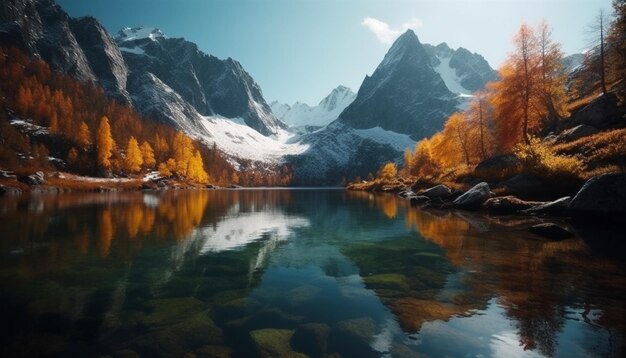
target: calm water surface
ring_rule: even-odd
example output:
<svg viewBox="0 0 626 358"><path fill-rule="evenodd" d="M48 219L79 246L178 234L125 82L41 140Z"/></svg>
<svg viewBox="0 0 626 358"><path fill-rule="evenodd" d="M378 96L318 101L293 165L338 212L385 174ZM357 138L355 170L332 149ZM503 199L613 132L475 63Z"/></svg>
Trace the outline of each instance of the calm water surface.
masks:
<svg viewBox="0 0 626 358"><path fill-rule="evenodd" d="M591 249L581 237L556 242L543 240L527 233L528 219L472 216L466 213L416 210L398 198L334 190L241 190L150 193L78 194L16 199L0 198L0 348L3 356L131 356L247 357L252 356L415 357L539 357L543 356L582 357L623 356L625 352L626 312L626 265L614 252Z"/></svg>

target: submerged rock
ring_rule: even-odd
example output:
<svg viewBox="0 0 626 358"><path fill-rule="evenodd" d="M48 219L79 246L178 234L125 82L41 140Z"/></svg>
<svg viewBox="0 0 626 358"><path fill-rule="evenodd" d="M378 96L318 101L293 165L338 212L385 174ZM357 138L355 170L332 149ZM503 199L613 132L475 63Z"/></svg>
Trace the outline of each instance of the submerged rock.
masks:
<svg viewBox="0 0 626 358"><path fill-rule="evenodd" d="M531 233L555 240L563 240L574 236L574 234L558 225L553 223L543 223L532 226L528 229Z"/></svg>
<svg viewBox="0 0 626 358"><path fill-rule="evenodd" d="M321 323L309 323L301 325L297 328L291 339L291 346L295 350L306 354L313 357L320 357L325 356L327 352L329 335L331 330L328 325Z"/></svg>
<svg viewBox="0 0 626 358"><path fill-rule="evenodd" d="M363 279L368 288L384 288L403 291L407 291L410 289L408 281L406 276L401 274L395 273L389 273L387 274L382 274L364 277Z"/></svg>
<svg viewBox="0 0 626 358"><path fill-rule="evenodd" d="M492 213L501 214L510 214L539 205L540 202L529 201L525 201L518 198L514 196L505 196L499 197L490 198L482 204L483 208Z"/></svg>
<svg viewBox="0 0 626 358"><path fill-rule="evenodd" d="M297 358L301 357L303 358L308 357L304 354L296 352L291 347L290 342L294 332L293 330L279 329L267 328L250 332L250 335L255 344L258 352L261 357L292 357Z"/></svg>
<svg viewBox="0 0 626 358"><path fill-rule="evenodd" d="M421 193L420 194L427 197L431 199L440 198L446 198L450 196L452 192L450 188L445 185L441 184L427 189Z"/></svg>
<svg viewBox="0 0 626 358"><path fill-rule="evenodd" d="M486 182L481 182L470 189L465 193L454 200L453 205L459 208L470 210L475 210L479 209L484 202L490 197L491 193L489 186Z"/></svg>
<svg viewBox="0 0 626 358"><path fill-rule="evenodd" d="M351 319L338 322L335 328L338 331L347 334L353 338L357 338L365 342L369 342L369 340L375 335L376 326L374 322L371 318L367 317L362 317L364 318Z"/></svg>
<svg viewBox="0 0 626 358"><path fill-rule="evenodd" d="M599 219L605 219L624 220L626 217L626 173L615 173L611 174L606 174L594 177L587 181L571 201L567 211L570 214L579 218L592 220Z"/></svg>

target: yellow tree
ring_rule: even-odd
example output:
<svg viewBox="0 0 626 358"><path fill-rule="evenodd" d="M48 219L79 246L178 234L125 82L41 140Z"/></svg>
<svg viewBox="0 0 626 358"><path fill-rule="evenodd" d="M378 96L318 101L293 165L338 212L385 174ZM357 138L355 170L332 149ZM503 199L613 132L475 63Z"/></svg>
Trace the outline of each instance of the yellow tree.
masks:
<svg viewBox="0 0 626 358"><path fill-rule="evenodd" d="M98 164L99 168L106 171L110 170L111 166L111 158L113 150L115 143L111 133L111 129L108 118L105 116L103 116L100 121L97 136L97 143L96 141Z"/></svg>
<svg viewBox="0 0 626 358"><path fill-rule="evenodd" d="M209 179L208 175L204 169L203 162L200 152L196 150L193 156L190 158L188 166L188 175L187 173L188 178L199 183L208 183Z"/></svg>
<svg viewBox="0 0 626 358"><path fill-rule="evenodd" d="M532 28L526 24L522 24L514 38L515 50L499 70L500 80L491 85L495 95L491 98L497 121L497 127L502 149L509 149L517 143L521 137L526 143L530 143L530 131L537 128L540 115L534 110L539 107L537 102L541 79L540 62L541 58L537 38Z"/></svg>
<svg viewBox="0 0 626 358"><path fill-rule="evenodd" d="M77 142L81 147L86 149L88 147L92 144L91 133L89 128L87 124L83 121L81 121L78 132L77 141Z"/></svg>
<svg viewBox="0 0 626 358"><path fill-rule="evenodd" d="M140 147L143 161L143 165L147 168L153 168L156 164L156 162L153 149L147 141L144 141Z"/></svg>
<svg viewBox="0 0 626 358"><path fill-rule="evenodd" d="M125 166L128 171L132 173L136 173L141 170L141 166L143 163L143 159L142 154L137 141L132 135L129 139L126 152L125 162Z"/></svg>
<svg viewBox="0 0 626 358"><path fill-rule="evenodd" d="M384 164L380 170L380 177L386 180L390 180L396 177L397 175L397 168L394 162L389 162L385 164Z"/></svg>
<svg viewBox="0 0 626 358"><path fill-rule="evenodd" d="M175 136L173 141L174 157L174 161L176 162L176 166L174 170L176 173L184 177L188 177L189 164L194 155L194 149L193 144L191 138L187 136L182 132L178 131Z"/></svg>

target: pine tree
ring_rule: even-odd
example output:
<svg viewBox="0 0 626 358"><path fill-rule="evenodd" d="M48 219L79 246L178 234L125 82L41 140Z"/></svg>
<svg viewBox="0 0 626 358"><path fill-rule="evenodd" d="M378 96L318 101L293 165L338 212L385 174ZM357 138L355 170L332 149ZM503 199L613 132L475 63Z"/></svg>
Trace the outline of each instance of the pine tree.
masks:
<svg viewBox="0 0 626 358"><path fill-rule="evenodd" d="M108 118L105 116L103 116L100 121L97 138L97 151L98 165L101 170L105 171L109 171L111 168L111 158L115 144L114 140L111 133L111 129Z"/></svg>
<svg viewBox="0 0 626 358"><path fill-rule="evenodd" d="M127 170L131 173L136 173L140 171L143 163L142 153L139 147L137 140L132 136L129 139L126 152L125 162L125 166Z"/></svg>

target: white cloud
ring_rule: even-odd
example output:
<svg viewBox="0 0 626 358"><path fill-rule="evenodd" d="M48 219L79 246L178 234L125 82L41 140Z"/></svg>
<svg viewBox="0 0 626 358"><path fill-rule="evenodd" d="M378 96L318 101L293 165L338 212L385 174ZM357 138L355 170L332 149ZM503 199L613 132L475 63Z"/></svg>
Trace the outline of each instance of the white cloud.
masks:
<svg viewBox="0 0 626 358"><path fill-rule="evenodd" d="M402 24L398 29L391 28L389 24L383 21L370 17L365 17L361 23L362 25L366 27L371 31L372 31L379 41L384 44L391 44L394 40L408 29L412 29L415 30L422 26L422 20L415 18L410 19L407 23Z"/></svg>

